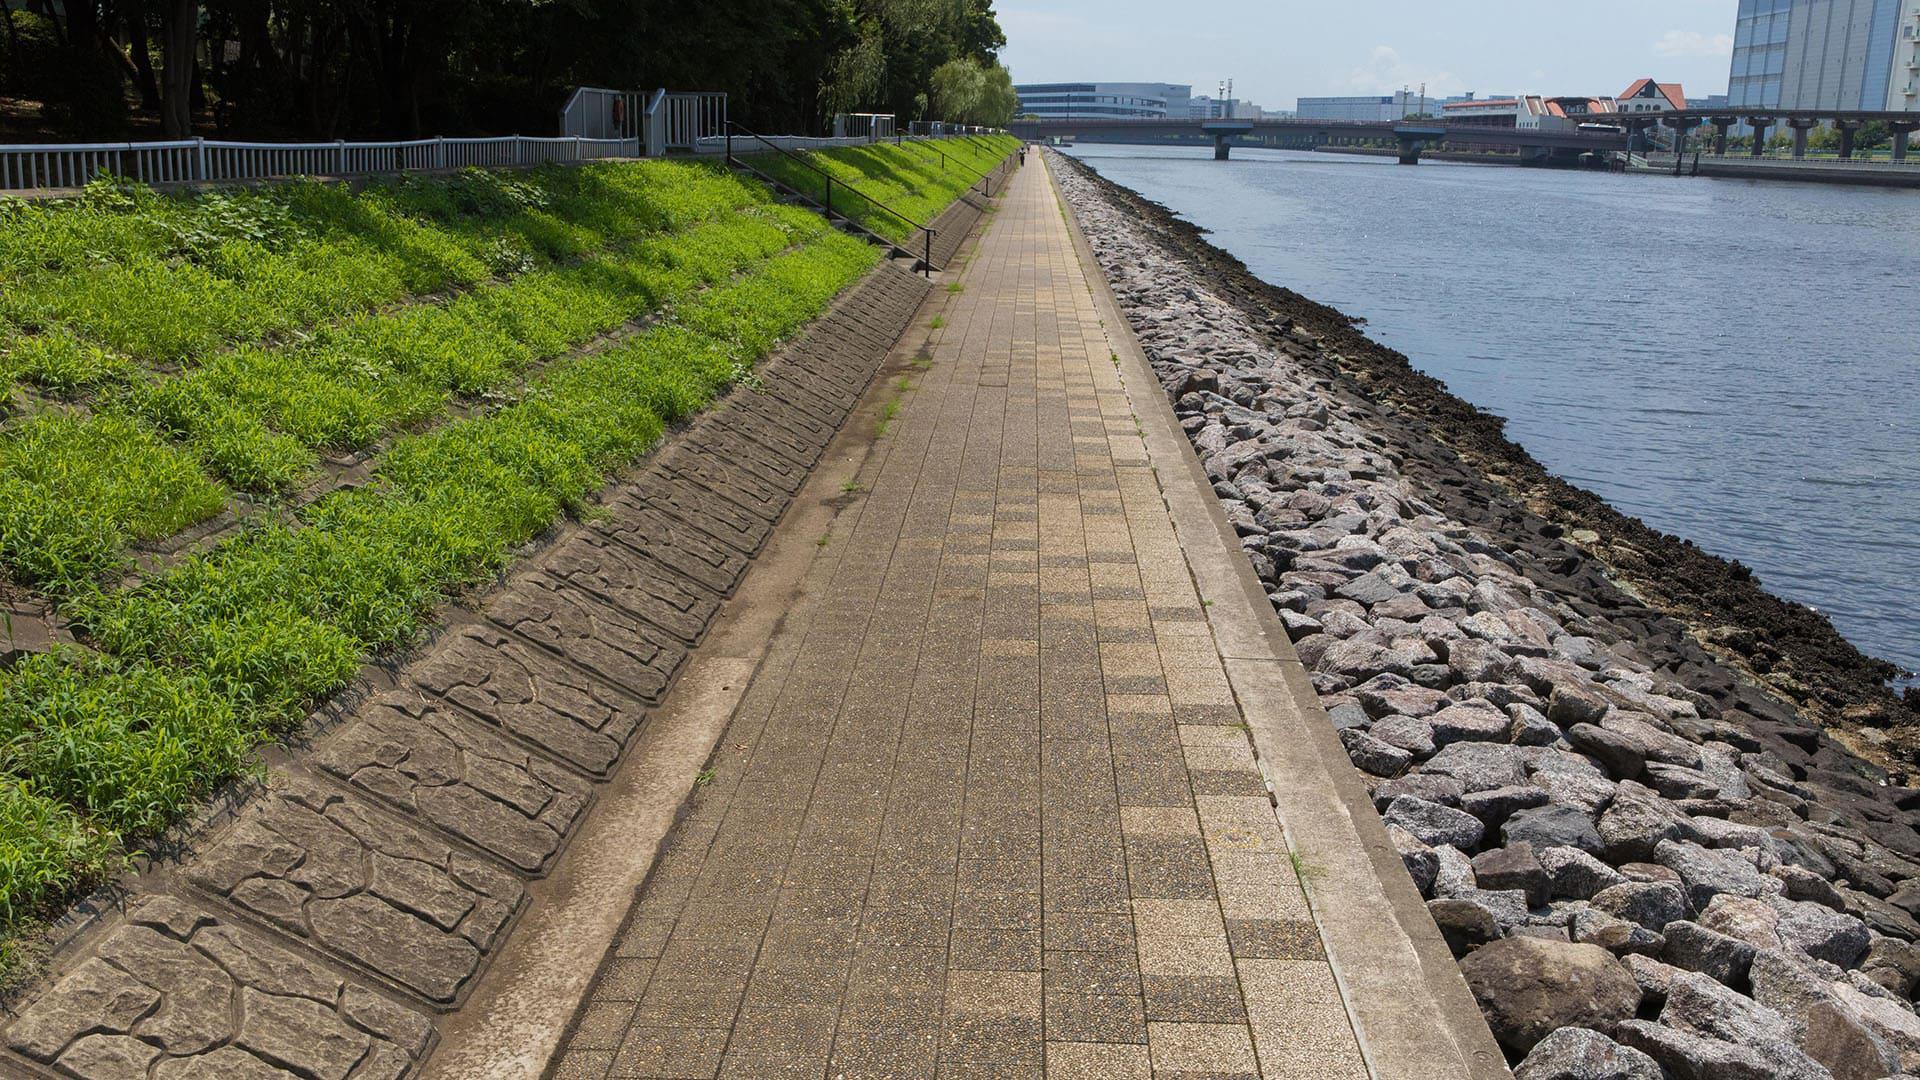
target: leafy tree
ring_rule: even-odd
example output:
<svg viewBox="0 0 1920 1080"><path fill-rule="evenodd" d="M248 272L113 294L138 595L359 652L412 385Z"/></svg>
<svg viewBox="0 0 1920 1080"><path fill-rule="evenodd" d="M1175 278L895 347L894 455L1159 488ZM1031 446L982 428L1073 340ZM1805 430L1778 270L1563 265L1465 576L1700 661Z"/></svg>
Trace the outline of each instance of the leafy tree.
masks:
<svg viewBox="0 0 1920 1080"><path fill-rule="evenodd" d="M733 117L763 131L818 132L837 111L890 111L907 118L934 111L931 74L948 61L964 58L988 69L1005 41L989 0L576 0L63 0L2 0L7 38L0 45L0 83L39 96L47 125L68 135L125 135L130 119L171 133L212 132L252 137L323 138L552 131L557 110L574 85L727 91Z"/></svg>
<svg viewBox="0 0 1920 1080"><path fill-rule="evenodd" d="M1008 70L997 63L984 67L972 58L959 58L947 62L933 72L930 79L934 106L939 118L958 123L1003 126L1011 119L1018 103Z"/></svg>

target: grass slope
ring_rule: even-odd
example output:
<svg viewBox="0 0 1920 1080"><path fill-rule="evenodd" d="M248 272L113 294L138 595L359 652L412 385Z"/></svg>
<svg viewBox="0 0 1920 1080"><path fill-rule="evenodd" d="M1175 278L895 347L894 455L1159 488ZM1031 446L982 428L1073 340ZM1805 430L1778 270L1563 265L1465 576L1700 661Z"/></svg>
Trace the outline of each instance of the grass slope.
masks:
<svg viewBox="0 0 1920 1080"><path fill-rule="evenodd" d="M16 392L0 427L0 591L40 590L71 620L81 642L0 668L0 972L31 921L118 868L127 854L249 766L253 746L290 730L368 661L414 643L436 604L499 573L521 546L579 508L617 472L648 452L674 424L700 411L874 265L879 253L753 185L704 164L644 162L395 182L355 192L312 184L182 197L104 186L65 204L0 204L0 374ZM129 588L122 583L130 543L163 537L219 512L236 490L268 496L267 510L222 543ZM292 510L270 499L310 480L322 452L374 449L374 479ZM577 348L642 317L645 328L600 349Z"/></svg>
<svg viewBox="0 0 1920 1080"><path fill-rule="evenodd" d="M780 153L754 154L751 165L823 204L827 183L822 171L832 176L836 190L848 186L919 224L928 225L955 199L1021 145L1013 136L977 136L962 138L888 143L815 151L801 155L808 165ZM835 195L834 210L849 216L869 230L896 242L911 239L918 230L863 200L840 193Z"/></svg>

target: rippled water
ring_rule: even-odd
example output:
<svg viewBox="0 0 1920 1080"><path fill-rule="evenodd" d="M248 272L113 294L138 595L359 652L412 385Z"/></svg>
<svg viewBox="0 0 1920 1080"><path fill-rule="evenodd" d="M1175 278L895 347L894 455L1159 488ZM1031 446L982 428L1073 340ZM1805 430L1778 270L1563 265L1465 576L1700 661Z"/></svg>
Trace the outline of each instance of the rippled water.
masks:
<svg viewBox="0 0 1920 1080"><path fill-rule="evenodd" d="M1385 159L1239 148L1225 165L1195 149L1079 146L1072 151L1103 173L1202 226L1261 277L1368 320L1368 331L1474 404L1508 418L1508 432L1552 470L1652 524L1752 566L1773 592L1820 608L1863 650L1920 669L1920 192L1424 163L1407 169Z"/></svg>

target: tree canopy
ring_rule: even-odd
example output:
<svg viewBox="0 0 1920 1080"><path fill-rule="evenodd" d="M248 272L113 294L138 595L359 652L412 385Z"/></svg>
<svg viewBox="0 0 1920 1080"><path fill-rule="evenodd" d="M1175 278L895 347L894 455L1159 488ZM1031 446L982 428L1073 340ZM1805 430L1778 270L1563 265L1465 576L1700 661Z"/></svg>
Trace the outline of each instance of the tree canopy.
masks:
<svg viewBox="0 0 1920 1080"><path fill-rule="evenodd" d="M1011 115L996 54L1006 42L989 0L508 0L0 0L6 34L0 50L0 126L68 137L114 137L137 131L318 138L548 132L570 86L727 91L734 118L757 128L787 132L821 131L835 111L891 112L902 118L1001 123ZM976 74L983 92L957 95L936 90L935 73L957 64ZM940 115L949 106L967 114Z"/></svg>

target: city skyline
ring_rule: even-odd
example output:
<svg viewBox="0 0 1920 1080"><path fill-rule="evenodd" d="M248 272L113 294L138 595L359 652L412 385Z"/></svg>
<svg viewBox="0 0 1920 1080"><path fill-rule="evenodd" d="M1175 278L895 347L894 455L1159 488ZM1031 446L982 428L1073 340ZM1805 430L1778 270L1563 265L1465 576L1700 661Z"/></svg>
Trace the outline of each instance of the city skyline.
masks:
<svg viewBox="0 0 1920 1080"><path fill-rule="evenodd" d="M1234 79L1234 96L1274 109L1290 109L1298 97L1385 94L1407 87L1440 97L1485 90L1613 94L1643 75L1684 84L1690 97L1726 92L1738 0L1623 0L1578 33L1539 20L1537 4L1490 0L1474 5L1469 13L1406 0L1384 0L1363 10L1294 3L1276 5L1229 0L1213 5L1214 19L1167 26L1164 5L1126 0L1018 0L999 11L1010 42L1002 56L1018 83L1127 79L1192 83L1195 95L1212 93L1221 80Z"/></svg>

